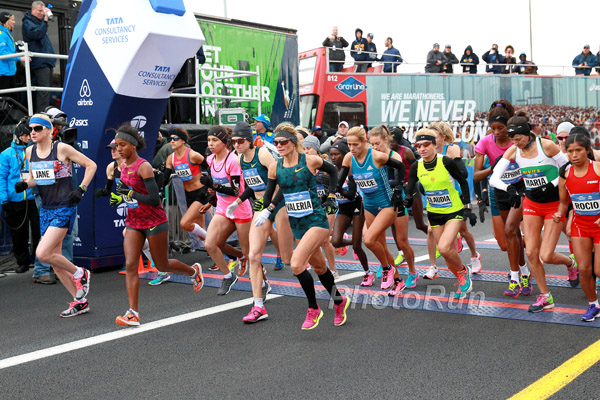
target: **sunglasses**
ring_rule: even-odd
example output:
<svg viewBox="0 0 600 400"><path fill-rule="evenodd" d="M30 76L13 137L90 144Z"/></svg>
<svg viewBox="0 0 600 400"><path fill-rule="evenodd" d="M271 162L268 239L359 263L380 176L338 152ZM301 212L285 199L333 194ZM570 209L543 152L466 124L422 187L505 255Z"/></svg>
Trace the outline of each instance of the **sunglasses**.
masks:
<svg viewBox="0 0 600 400"><path fill-rule="evenodd" d="M292 139L283 139L279 140L274 140L273 144L276 146L284 146L288 144L291 140Z"/></svg>
<svg viewBox="0 0 600 400"><path fill-rule="evenodd" d="M41 125L36 126L30 128L32 129L30 130L34 130L36 132L42 132L45 127Z"/></svg>
<svg viewBox="0 0 600 400"><path fill-rule="evenodd" d="M560 141L566 140L568 137L569 136L557 136L557 139Z"/></svg>
<svg viewBox="0 0 600 400"><path fill-rule="evenodd" d="M247 139L243 138L239 139L231 139L232 144L242 145Z"/></svg>
<svg viewBox="0 0 600 400"><path fill-rule="evenodd" d="M430 141L426 141L428 142L420 143L416 143L414 144L415 148L420 149L422 147L427 147L433 144L432 143L431 141Z"/></svg>
<svg viewBox="0 0 600 400"><path fill-rule="evenodd" d="M170 136L169 139L169 141L175 141L180 140L180 137L178 136Z"/></svg>

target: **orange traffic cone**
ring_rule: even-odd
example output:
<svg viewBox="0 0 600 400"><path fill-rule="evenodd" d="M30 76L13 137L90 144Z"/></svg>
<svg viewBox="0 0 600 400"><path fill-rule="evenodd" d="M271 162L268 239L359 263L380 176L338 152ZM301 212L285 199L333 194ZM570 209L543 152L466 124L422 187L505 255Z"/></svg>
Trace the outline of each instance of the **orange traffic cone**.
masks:
<svg viewBox="0 0 600 400"><path fill-rule="evenodd" d="M144 267L144 264L143 259L141 254L140 257L138 267L138 275L151 272L159 272L156 268L151 266L151 263L148 259L147 266L148 267ZM119 274L125 275L127 271L123 270L118 272L120 273Z"/></svg>

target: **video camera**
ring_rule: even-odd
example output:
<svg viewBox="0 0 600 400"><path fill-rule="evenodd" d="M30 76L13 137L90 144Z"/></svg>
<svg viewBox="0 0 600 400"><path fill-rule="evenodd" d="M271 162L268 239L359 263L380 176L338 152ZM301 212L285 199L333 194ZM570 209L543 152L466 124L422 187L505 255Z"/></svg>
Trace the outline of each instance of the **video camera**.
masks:
<svg viewBox="0 0 600 400"><path fill-rule="evenodd" d="M74 145L77 140L77 128L72 128L67 120L67 116L64 112L53 106L50 106L45 109L44 113L50 117L54 128L52 135L52 140L61 140L64 144Z"/></svg>

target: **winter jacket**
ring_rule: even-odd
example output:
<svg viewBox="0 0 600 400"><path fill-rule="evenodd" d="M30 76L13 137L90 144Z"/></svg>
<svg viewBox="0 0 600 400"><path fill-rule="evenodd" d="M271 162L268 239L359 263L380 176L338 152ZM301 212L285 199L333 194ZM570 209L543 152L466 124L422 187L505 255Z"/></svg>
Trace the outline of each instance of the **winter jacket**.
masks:
<svg viewBox="0 0 600 400"><path fill-rule="evenodd" d="M55 54L55 52L47 32L48 28L48 23L33 16L29 10L24 15L22 25L22 32L23 40L28 43L29 51L43 53ZM57 59L51 58L46 58L32 57L30 65L32 70L38 69L46 67L54 68Z"/></svg>
<svg viewBox="0 0 600 400"><path fill-rule="evenodd" d="M372 62L377 60L377 50L376 46L374 42L373 42L369 44L368 43L367 51L369 52L368 56L368 60ZM366 66L371 67L372 65L372 63L370 63Z"/></svg>
<svg viewBox="0 0 600 400"><path fill-rule="evenodd" d="M442 72L449 73L453 73L453 64L458 64L459 62L456 56L451 52L447 53L448 52L443 52L447 59L446 63L442 65Z"/></svg>
<svg viewBox="0 0 600 400"><path fill-rule="evenodd" d="M526 60L526 54L522 52L519 57L519 61L513 68L513 72L520 74L537 75L537 67L532 61Z"/></svg>
<svg viewBox="0 0 600 400"><path fill-rule="evenodd" d="M9 29L1 25L0 26L0 55L15 54L15 46L12 34ZM14 58L0 60L0 76L14 76L16 73L16 63L19 59L19 56Z"/></svg>
<svg viewBox="0 0 600 400"><path fill-rule="evenodd" d="M512 72L516 72L514 65L518 62L516 58L512 56L505 56L505 64L507 65L502 66L502 74L509 74Z"/></svg>
<svg viewBox="0 0 600 400"><path fill-rule="evenodd" d="M368 46L368 42L365 37L357 38L356 33L361 29L357 29L355 32L355 39L352 43L350 48L351 50L351 54L352 58L356 61L368 61L368 54L366 53Z"/></svg>
<svg viewBox="0 0 600 400"><path fill-rule="evenodd" d="M25 156L25 150L27 146L23 145L18 145L13 141L9 147L0 153L0 204L7 201L14 202L21 202L25 200L33 200L34 198L31 189L27 189L25 192L17 193L14 187L17 182L21 181L21 171L27 173L29 170L29 162ZM28 174L23 176L24 179Z"/></svg>
<svg viewBox="0 0 600 400"><path fill-rule="evenodd" d="M328 37L323 41L322 45L326 47L330 47L329 54L329 60L338 61L345 61L345 53L342 49L345 47L348 47L349 43L342 37L336 37L333 41Z"/></svg>
<svg viewBox="0 0 600 400"><path fill-rule="evenodd" d="M505 57L497 52L493 53L493 54L488 51L481 57L485 62L489 64L505 64ZM486 65L486 72L490 72L496 74L501 74L503 69L501 65Z"/></svg>
<svg viewBox="0 0 600 400"><path fill-rule="evenodd" d="M441 73L443 65L447 62L447 58L441 51L435 52L432 50L428 52L426 61L425 72L428 73ZM440 65L435 65L438 60L442 62Z"/></svg>
<svg viewBox="0 0 600 400"><path fill-rule="evenodd" d="M473 51L471 45L467 46L463 55L459 63L463 66L463 73L477 74L477 66L479 63L479 59L477 55ZM471 54L469 55L466 54L466 51L470 51ZM464 65L468 63L470 65Z"/></svg>
<svg viewBox="0 0 600 400"><path fill-rule="evenodd" d="M380 61L384 64L383 71L385 73L396 73L397 68L399 64L394 64L394 63L399 63L403 62L400 52L393 46L385 50Z"/></svg>
<svg viewBox="0 0 600 400"><path fill-rule="evenodd" d="M598 64L596 56L590 52L586 57L583 52L574 58L573 63L572 61L572 66L576 67L575 70L575 74L589 76L591 72L592 68L576 68L582 63L586 62L588 67L594 67Z"/></svg>

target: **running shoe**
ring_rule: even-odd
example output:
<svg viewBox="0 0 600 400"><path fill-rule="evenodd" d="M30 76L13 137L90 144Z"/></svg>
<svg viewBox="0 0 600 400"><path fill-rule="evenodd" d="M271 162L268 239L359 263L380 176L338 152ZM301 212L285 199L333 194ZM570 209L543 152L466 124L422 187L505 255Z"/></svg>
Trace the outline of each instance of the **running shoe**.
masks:
<svg viewBox="0 0 600 400"><path fill-rule="evenodd" d="M515 281L511 280L508 288L504 293L505 296L514 297L518 297L521 292L521 287L519 283Z"/></svg>
<svg viewBox="0 0 600 400"><path fill-rule="evenodd" d="M462 238L460 234L457 234L457 252L460 253L462 252L463 248L463 243Z"/></svg>
<svg viewBox="0 0 600 400"><path fill-rule="evenodd" d="M260 307L254 306L248 314L242 319L244 323L255 323L257 322L268 318L268 315L266 310L264 306L262 308Z"/></svg>
<svg viewBox="0 0 600 400"><path fill-rule="evenodd" d="M359 259L358 255L354 252L354 249L353 251L353 257L355 260L359 260Z"/></svg>
<svg viewBox="0 0 600 400"><path fill-rule="evenodd" d="M541 312L546 309L549 309L554 308L554 304L552 295L548 294L547 296L543 294L539 294L535 303L534 303L529 307L528 311L534 313Z"/></svg>
<svg viewBox="0 0 600 400"><path fill-rule="evenodd" d="M207 268L210 271L218 271L219 269L219 267L215 264L213 264L213 265Z"/></svg>
<svg viewBox="0 0 600 400"><path fill-rule="evenodd" d="M395 260L395 264L396 266L400 266L404 261L404 258L402 252L399 252L398 255Z"/></svg>
<svg viewBox="0 0 600 400"><path fill-rule="evenodd" d="M243 276L247 270L248 263L246 257L243 257L239 260L238 265L238 276Z"/></svg>
<svg viewBox="0 0 600 400"><path fill-rule="evenodd" d="M600 278L599 276L596 280L596 286L599 287L600 287Z"/></svg>
<svg viewBox="0 0 600 400"><path fill-rule="evenodd" d="M394 281L394 268L396 267L392 268L391 267L386 270L387 269L383 269L383 272L381 282L381 289L386 290L384 289L388 289L393 285Z"/></svg>
<svg viewBox="0 0 600 400"><path fill-rule="evenodd" d="M399 279L401 280L394 280L394 283L392 289L386 294L391 297L392 297L396 296L405 289L406 286L403 280Z"/></svg>
<svg viewBox="0 0 600 400"><path fill-rule="evenodd" d="M335 281L339 280L340 276L337 270L335 270L331 271L331 272L334 278L334 282Z"/></svg>
<svg viewBox="0 0 600 400"><path fill-rule="evenodd" d="M129 310L127 310L124 316L120 316L116 317L116 324L122 326L139 326L140 324L140 318L138 313L137 317L130 308Z"/></svg>
<svg viewBox="0 0 600 400"><path fill-rule="evenodd" d="M338 305L334 305L335 312L334 323L335 326L339 326L343 325L346 321L347 317L346 312L350 304L348 297L344 296L342 296L342 302Z"/></svg>
<svg viewBox="0 0 600 400"><path fill-rule="evenodd" d="M589 322L593 322L600 311L600 308L595 306L594 304L590 304L586 312L587 313L582 314L581 321Z"/></svg>
<svg viewBox="0 0 600 400"><path fill-rule="evenodd" d="M405 286L406 284L406 288L412 288L416 287L416 283L419 279L420 277L418 273L415 273L413 274L409 272L407 276Z"/></svg>
<svg viewBox="0 0 600 400"><path fill-rule="evenodd" d="M376 276L378 279L382 277L383 271L383 267L381 264L380 266L376 273Z"/></svg>
<svg viewBox="0 0 600 400"><path fill-rule="evenodd" d="M65 310L60 313L60 317L67 318L82 314L89 312L89 310L90 310L87 299L83 302L70 302L69 304L69 308Z"/></svg>
<svg viewBox="0 0 600 400"><path fill-rule="evenodd" d="M433 265L428 268L427 272L423 275L424 279L428 279L432 280L438 278L439 278L437 266L433 266Z"/></svg>
<svg viewBox="0 0 600 400"><path fill-rule="evenodd" d="M238 258L230 260L227 266L229 270L229 271L234 272L232 271L237 270L239 261L239 259Z"/></svg>
<svg viewBox="0 0 600 400"><path fill-rule="evenodd" d="M158 277L153 280L150 281L149 284L150 285L154 286L159 285L171 279L171 277L169 273L163 272L158 272L157 276Z"/></svg>
<svg viewBox="0 0 600 400"><path fill-rule="evenodd" d="M524 296L529 296L533 293L533 289L531 281L531 271L529 274L525 275L521 275L520 279L521 281L521 294Z"/></svg>
<svg viewBox="0 0 600 400"><path fill-rule="evenodd" d="M436 244L436 251L435 258L437 259L441 257L441 253L440 253L438 248Z"/></svg>
<svg viewBox="0 0 600 400"><path fill-rule="evenodd" d="M284 269L285 265L282 261L281 257L277 257L276 260L276 264L275 262L274 269L275 271L279 271Z"/></svg>
<svg viewBox="0 0 600 400"><path fill-rule="evenodd" d="M268 280L265 280L264 283L265 283L263 287L262 288L262 297L264 303L266 300L267 294L271 292L271 286Z"/></svg>
<svg viewBox="0 0 600 400"><path fill-rule="evenodd" d="M323 316L323 313L319 306L316 308L318 309L308 308L306 317L304 322L302 325L301 329L304 330L309 330L313 329L318 326L320 320Z"/></svg>
<svg viewBox="0 0 600 400"><path fill-rule="evenodd" d="M75 283L76 287L76 292L75 299L80 300L86 297L89 292L89 286L91 278L91 273L87 269L83 268L83 272L82 276L78 279L71 277L71 280Z"/></svg>
<svg viewBox="0 0 600 400"><path fill-rule="evenodd" d="M361 286L367 287L372 286L375 277L374 274L371 272L369 272L365 274L362 281L360 285Z"/></svg>
<svg viewBox="0 0 600 400"><path fill-rule="evenodd" d="M573 255L568 256L573 260L572 266L568 267L567 266L568 276L568 280L570 284L571 287L574 288L578 286L579 282L579 274L577 264Z"/></svg>
<svg viewBox="0 0 600 400"><path fill-rule="evenodd" d="M482 268L481 263L481 254L477 252L477 256L475 258L471 258L471 265L472 273L478 273L480 272Z"/></svg>
<svg viewBox="0 0 600 400"><path fill-rule="evenodd" d="M192 267L195 271L195 272L194 276L190 278L192 282L194 291L197 292L201 290L204 284L202 269L200 263L195 263Z"/></svg>
<svg viewBox="0 0 600 400"><path fill-rule="evenodd" d="M232 275L230 278L223 278L222 281L221 285L217 293L217 295L222 295L220 296L227 295L230 291L232 286L237 282L238 278L238 277L235 272L233 270Z"/></svg>
<svg viewBox="0 0 600 400"><path fill-rule="evenodd" d="M469 267L463 265L463 269L457 273L458 283L456 284L460 287L458 289L454 294L454 298L460 299L465 298L472 289L471 272Z"/></svg>
<svg viewBox="0 0 600 400"><path fill-rule="evenodd" d="M348 246L343 246L345 247L340 248L339 254L342 256L346 255L348 250ZM350 237L345 233L344 232L343 239L347 239Z"/></svg>

